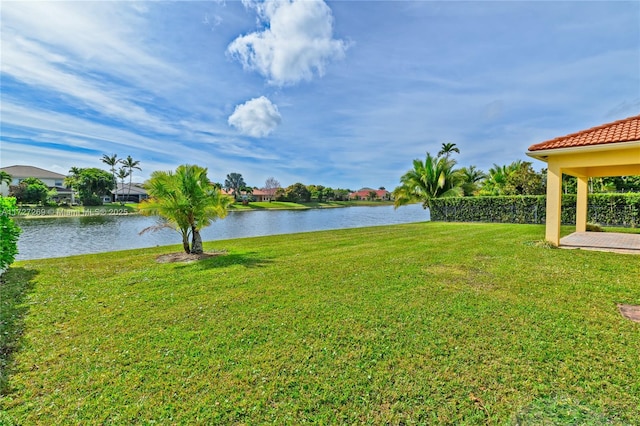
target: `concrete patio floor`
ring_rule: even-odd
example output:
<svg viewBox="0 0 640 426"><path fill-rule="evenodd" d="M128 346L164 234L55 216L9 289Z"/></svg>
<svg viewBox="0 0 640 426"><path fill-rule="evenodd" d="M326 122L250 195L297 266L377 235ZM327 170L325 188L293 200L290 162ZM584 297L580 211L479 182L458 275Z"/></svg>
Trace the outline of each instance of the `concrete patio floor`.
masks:
<svg viewBox="0 0 640 426"><path fill-rule="evenodd" d="M575 232L560 239L560 248L571 249L578 249L602 251L630 254L635 254L640 255L640 234L615 233L607 232Z"/></svg>

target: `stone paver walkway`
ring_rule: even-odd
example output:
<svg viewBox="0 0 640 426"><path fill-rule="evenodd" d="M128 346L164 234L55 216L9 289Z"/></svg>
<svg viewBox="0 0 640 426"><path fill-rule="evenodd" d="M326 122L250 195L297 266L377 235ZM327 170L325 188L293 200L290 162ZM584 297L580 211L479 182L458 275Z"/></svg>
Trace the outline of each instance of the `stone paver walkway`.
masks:
<svg viewBox="0 0 640 426"><path fill-rule="evenodd" d="M560 239L560 248L573 249L579 249L603 251L640 255L640 234L613 233L607 232L576 232Z"/></svg>
<svg viewBox="0 0 640 426"><path fill-rule="evenodd" d="M632 321L640 323L640 306L634 305L619 304L618 307L620 312L622 316Z"/></svg>

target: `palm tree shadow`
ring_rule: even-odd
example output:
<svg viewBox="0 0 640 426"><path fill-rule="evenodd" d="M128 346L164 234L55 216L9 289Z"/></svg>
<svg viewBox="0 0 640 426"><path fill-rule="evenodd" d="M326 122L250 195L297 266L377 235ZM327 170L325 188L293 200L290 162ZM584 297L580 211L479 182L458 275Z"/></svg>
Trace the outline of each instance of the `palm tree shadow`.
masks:
<svg viewBox="0 0 640 426"><path fill-rule="evenodd" d="M256 268L263 267L274 262L270 259L259 256L259 253L255 252L249 252L245 253L221 253L220 255L178 266L175 268L182 269L186 268L203 270L223 268L238 265L248 268Z"/></svg>
<svg viewBox="0 0 640 426"><path fill-rule="evenodd" d="M34 279L40 271L20 267L16 268L11 267L7 270L0 280L0 394L5 394L9 392L8 385L8 379L13 368L13 356L20 349L24 328L24 319L28 313L30 307L24 303L27 296L34 288Z"/></svg>

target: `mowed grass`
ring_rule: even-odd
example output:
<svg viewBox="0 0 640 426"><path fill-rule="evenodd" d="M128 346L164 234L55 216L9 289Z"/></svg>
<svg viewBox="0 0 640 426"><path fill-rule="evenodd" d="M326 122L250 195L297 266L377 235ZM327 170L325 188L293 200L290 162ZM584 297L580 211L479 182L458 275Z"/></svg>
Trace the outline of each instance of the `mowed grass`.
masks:
<svg viewBox="0 0 640 426"><path fill-rule="evenodd" d="M640 256L550 248L542 243L544 226L528 225L419 223L211 242L204 247L227 254L195 263L159 264L154 261L158 254L180 251L178 246L16 263L5 276L3 310L12 309L9 324L3 324L14 337L8 377L1 398L0 424L265 424L640 424L640 325L620 316L616 303L640 304ZM19 302L9 308L6 295Z"/></svg>

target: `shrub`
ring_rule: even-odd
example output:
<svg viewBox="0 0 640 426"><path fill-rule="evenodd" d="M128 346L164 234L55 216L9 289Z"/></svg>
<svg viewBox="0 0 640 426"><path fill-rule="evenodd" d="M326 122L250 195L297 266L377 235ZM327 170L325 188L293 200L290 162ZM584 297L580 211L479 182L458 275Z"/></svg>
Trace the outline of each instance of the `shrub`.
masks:
<svg viewBox="0 0 640 426"><path fill-rule="evenodd" d="M16 198L17 202L28 204L44 204L46 201L50 190L40 179L29 177L22 180L19 185L13 186L10 187L10 195Z"/></svg>
<svg viewBox="0 0 640 426"><path fill-rule="evenodd" d="M85 206L98 206L103 205L102 199L97 195L93 194L85 194L85 196L81 198L82 205Z"/></svg>
<svg viewBox="0 0 640 426"><path fill-rule="evenodd" d="M14 260L17 253L17 243L19 235L21 231L19 227L16 226L11 217L14 215L16 203L15 197L4 197L0 196L0 276Z"/></svg>
<svg viewBox="0 0 640 426"><path fill-rule="evenodd" d="M436 221L463 222L492 222L544 224L546 219L546 196L508 196L486 197L463 197L435 199L430 211L431 220ZM637 227L640 223L640 193L588 194L588 222L611 226ZM575 224L576 210L576 194L567 194L562 197L561 223L566 224Z"/></svg>
<svg viewBox="0 0 640 426"><path fill-rule="evenodd" d="M603 232L603 231L602 227L598 224L592 223L587 223L586 226L586 231L593 232Z"/></svg>

